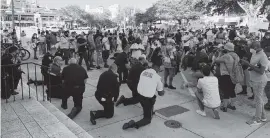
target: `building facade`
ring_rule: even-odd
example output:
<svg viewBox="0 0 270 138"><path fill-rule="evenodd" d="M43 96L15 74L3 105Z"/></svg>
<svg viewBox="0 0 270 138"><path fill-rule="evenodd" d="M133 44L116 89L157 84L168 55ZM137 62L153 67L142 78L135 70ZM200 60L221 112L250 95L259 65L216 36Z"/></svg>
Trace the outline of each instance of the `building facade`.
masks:
<svg viewBox="0 0 270 138"><path fill-rule="evenodd" d="M15 26L20 27L26 27L35 26L41 29L45 27L50 26L62 27L66 24L63 18L57 14L57 10L55 9L49 9L44 7L40 7L38 6L36 1L35 0L31 2L30 2L26 0L14 0L14 20ZM12 11L11 4L7 4L9 5L7 9L6 10L2 12L1 17L1 27L3 28L7 28L12 27ZM35 18L35 17L38 13L40 17L40 19Z"/></svg>

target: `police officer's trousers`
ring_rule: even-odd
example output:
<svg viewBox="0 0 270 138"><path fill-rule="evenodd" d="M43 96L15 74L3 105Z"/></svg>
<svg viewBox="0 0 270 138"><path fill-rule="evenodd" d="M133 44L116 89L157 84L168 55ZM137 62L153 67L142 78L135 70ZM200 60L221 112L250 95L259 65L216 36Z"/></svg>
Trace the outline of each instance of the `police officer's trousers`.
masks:
<svg viewBox="0 0 270 138"><path fill-rule="evenodd" d="M74 108L75 106L79 111L83 108L82 107L83 94L85 90L85 86L72 86L74 87L69 86L65 86L64 89L62 101L62 104L66 105L67 104L67 100L71 95L73 98L74 104Z"/></svg>
<svg viewBox="0 0 270 138"><path fill-rule="evenodd" d="M125 106L129 105L133 105L139 103L139 98L138 94L139 96L137 89L138 84L137 83L133 83L128 81L127 84L129 88L132 92L132 97L130 98L125 98L123 102L123 103Z"/></svg>
<svg viewBox="0 0 270 138"><path fill-rule="evenodd" d="M150 124L152 119L154 105L156 100L156 96L154 96L151 98L145 97L139 94L138 97L139 95L139 101L143 109L143 115L144 115L143 119L142 119L135 123L136 128L137 128Z"/></svg>
<svg viewBox="0 0 270 138"><path fill-rule="evenodd" d="M95 115L94 117L95 119L102 118L112 118L114 114L114 104L112 100L112 97L107 97L106 99L104 98L106 100L102 100L102 97L97 95L95 95L95 96L99 103L103 106L104 110L101 110L95 111Z"/></svg>

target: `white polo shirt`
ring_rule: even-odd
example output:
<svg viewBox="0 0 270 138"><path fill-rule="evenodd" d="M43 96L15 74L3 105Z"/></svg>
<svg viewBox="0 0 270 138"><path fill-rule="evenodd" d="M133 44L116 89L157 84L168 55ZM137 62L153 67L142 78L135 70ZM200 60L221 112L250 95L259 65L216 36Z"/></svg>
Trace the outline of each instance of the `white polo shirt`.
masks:
<svg viewBox="0 0 270 138"><path fill-rule="evenodd" d="M139 94L145 97L151 98L155 95L156 91L163 91L163 83L161 82L161 78L154 69L148 69L146 70L145 70L141 73L139 83L137 89Z"/></svg>

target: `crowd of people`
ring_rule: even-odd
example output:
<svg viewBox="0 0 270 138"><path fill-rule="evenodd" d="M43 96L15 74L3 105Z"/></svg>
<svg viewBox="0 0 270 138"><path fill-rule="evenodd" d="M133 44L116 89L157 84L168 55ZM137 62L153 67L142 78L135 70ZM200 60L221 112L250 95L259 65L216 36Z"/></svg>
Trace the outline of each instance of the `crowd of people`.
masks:
<svg viewBox="0 0 270 138"><path fill-rule="evenodd" d="M160 96L164 95L164 88L173 89L177 89L173 85L173 80L177 73L190 68L196 81L183 84L182 88L195 87L198 89L195 94L200 109L195 112L206 117L205 108L209 108L213 110L215 119L220 119L218 108L225 113L228 109L236 111L235 100L236 95L246 95L249 87L253 95L249 99L255 101L256 107L255 116L250 120L246 122L251 125L257 125L267 121L265 110L270 110L270 74L269 70L270 64L268 58L270 51L270 30L263 34L249 33L248 28L242 27L238 28L234 27L230 28L210 28L195 30L182 28L174 32L169 32L163 29L151 28L147 30L133 29L109 31L98 31L89 30L88 34L65 31L61 31L54 33L48 31L33 35L31 40L34 51L40 50L39 54L43 57L42 61L43 65L49 67L42 70L43 77L48 80L48 75L52 75L58 78L54 85L45 83L50 91L50 97L62 99L62 108L67 109L67 98L73 95L74 107L68 117L73 118L82 110L82 104L83 94L85 90L85 82L88 76L85 70L81 66L84 59L88 71L104 67L109 69L100 75L95 96L97 100L104 108L104 110L94 111L90 111L91 123L95 126L97 118L111 118L114 114L114 105L118 107L121 103L125 106L140 103L143 108L144 115L142 120L136 122L132 120L123 125L123 129L136 128L150 124L154 112L153 108L156 100L156 90ZM119 96L120 86L126 82L132 93L132 97L128 98L123 96ZM242 92L237 94L235 90L237 84L242 85ZM51 47L58 48L57 52L52 56L50 52ZM63 93L57 94L58 90L54 90L55 86L61 86ZM11 61L14 56L12 54L17 49L13 49L7 59ZM61 60L65 61L66 66L61 73ZM264 93L267 95L268 103L264 104ZM111 66L108 63L109 58L115 61ZM162 70L164 73L163 79L159 74ZM33 58L38 59L37 54ZM49 58L53 56L53 60ZM63 85L61 80L64 80Z"/></svg>

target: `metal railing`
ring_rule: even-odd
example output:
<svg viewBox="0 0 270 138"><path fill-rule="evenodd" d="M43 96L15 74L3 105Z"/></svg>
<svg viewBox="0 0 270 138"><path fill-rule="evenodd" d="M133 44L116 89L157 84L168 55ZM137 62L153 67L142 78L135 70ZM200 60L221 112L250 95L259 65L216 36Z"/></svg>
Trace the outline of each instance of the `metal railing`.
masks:
<svg viewBox="0 0 270 138"><path fill-rule="evenodd" d="M51 77L49 67L45 66L32 62L28 62L26 63L15 64L5 65L1 65L1 85L5 85L3 86L5 87L1 86L1 98L6 100L6 103L8 103L11 96L13 96L13 101L16 101L16 95L12 95L12 93L15 89L15 85L19 86L19 81L21 81L20 86L21 84L21 94L22 100L24 100L24 96L26 91L24 89L24 83L22 82L27 82L28 88L28 98L30 99L32 95L31 94L31 88L33 91L34 87L32 89L29 83L31 71L33 70L28 67L33 66L34 66L34 80L35 91L36 99L39 100L39 96L38 95L40 94L38 89L37 82L44 82L40 85L42 85L42 93L43 101L45 101L45 86L43 85L47 85L47 101L48 99L51 103L51 96L52 94L51 89L53 85L51 85ZM46 72L38 72L37 70L37 66L46 70ZM41 73L42 79L38 81L38 75L40 75ZM26 77L26 80L22 79ZM47 79L44 78L47 77ZM26 73L25 71L26 68ZM63 84L58 84L61 85Z"/></svg>

